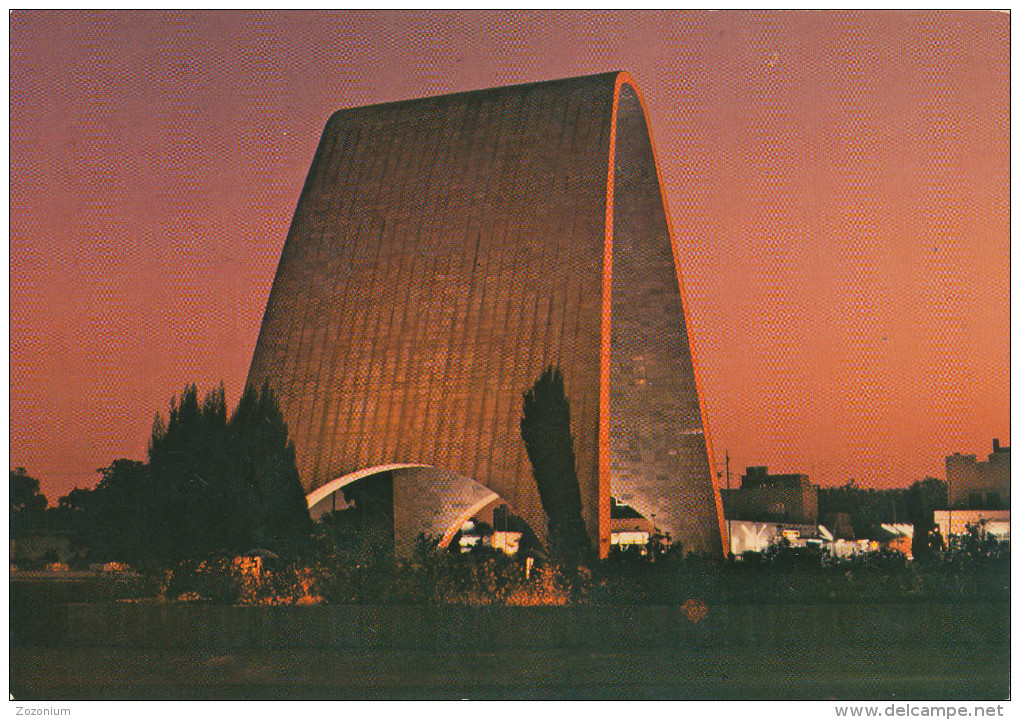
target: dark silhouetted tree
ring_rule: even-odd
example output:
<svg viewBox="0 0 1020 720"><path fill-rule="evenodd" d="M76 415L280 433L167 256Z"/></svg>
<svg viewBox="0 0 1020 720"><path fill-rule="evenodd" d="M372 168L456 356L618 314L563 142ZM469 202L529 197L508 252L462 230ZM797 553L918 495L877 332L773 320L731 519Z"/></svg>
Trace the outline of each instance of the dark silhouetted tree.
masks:
<svg viewBox="0 0 1020 720"><path fill-rule="evenodd" d="M312 524L296 464L295 446L288 438L288 427L267 381L261 388L246 388L228 425L232 478L230 509L232 539L234 548L240 550L261 547L289 550L300 550L312 533Z"/></svg>
<svg viewBox="0 0 1020 720"><path fill-rule="evenodd" d="M819 516L830 523L835 513L847 513L850 517L854 532L857 537L871 537L880 532L880 527L883 523L904 522L920 522L926 530L931 528L931 511L947 508L946 482L937 478L928 477L923 480L915 482L908 488L896 488L878 489L858 487L853 479L839 488L819 488Z"/></svg>
<svg viewBox="0 0 1020 720"><path fill-rule="evenodd" d="M108 467L99 469L102 478L95 488L75 488L59 499L57 507L49 510L51 527L75 533L78 542L86 546L91 561L120 560L139 565L145 558L146 549L151 540L148 530L149 517L145 512L146 499L150 489L146 464L138 461L118 458Z"/></svg>
<svg viewBox="0 0 1020 720"><path fill-rule="evenodd" d="M524 396L521 431L543 507L549 520L550 548L553 554L568 562L584 562L591 558L591 547L584 523L570 422L569 402L565 394L562 374L559 369L549 367Z"/></svg>
<svg viewBox="0 0 1020 720"><path fill-rule="evenodd" d="M924 503L934 510L942 510L948 508L948 490L946 482L940 478L930 477L926 477L924 480L918 481L912 484L910 488L911 492L915 491L919 493Z"/></svg>
<svg viewBox="0 0 1020 720"><path fill-rule="evenodd" d="M28 475L26 469L22 467L18 467L10 471L10 530L26 530L37 526L41 520L48 503L47 498L41 493L39 480Z"/></svg>
<svg viewBox="0 0 1020 720"><path fill-rule="evenodd" d="M930 557L935 548L935 533L934 510L946 507L947 496L945 483L935 478L926 478L925 480L913 483L905 495L909 519L913 526L913 533L911 545L911 553L916 560L923 560Z"/></svg>
<svg viewBox="0 0 1020 720"><path fill-rule="evenodd" d="M232 488L227 459L229 454L225 399L222 387L208 393L201 404L195 385L188 385L178 399L173 397L166 425L157 416L150 442L148 470L149 476L149 495L144 498L142 512L148 518L149 550L156 559L172 560L231 550L228 516L228 497Z"/></svg>
<svg viewBox="0 0 1020 720"><path fill-rule="evenodd" d="M117 459L110 466L99 470L103 477L93 491L84 499L85 511L83 521L88 524L81 531L81 536L92 538L92 550L103 559L123 559L136 565L144 558L151 514L148 510L152 482L146 464L135 460Z"/></svg>
<svg viewBox="0 0 1020 720"><path fill-rule="evenodd" d="M147 567L218 553L237 553L258 548L291 551L303 549L313 528L295 462L295 450L281 412L268 387L246 390L229 422L222 385L206 395L200 404L196 387L189 384L179 396L172 398L166 423L157 414L150 439L148 463L120 459L100 470L103 479L91 490L76 489L60 500L60 510L97 556Z"/></svg>

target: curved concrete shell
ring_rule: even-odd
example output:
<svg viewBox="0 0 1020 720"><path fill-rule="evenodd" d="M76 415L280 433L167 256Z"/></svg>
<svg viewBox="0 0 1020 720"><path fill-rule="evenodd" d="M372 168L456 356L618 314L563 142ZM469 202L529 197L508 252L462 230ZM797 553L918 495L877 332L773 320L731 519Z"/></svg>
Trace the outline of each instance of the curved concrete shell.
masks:
<svg viewBox="0 0 1020 720"><path fill-rule="evenodd" d="M394 549L397 557L413 557L419 535L438 539L438 547L445 548L463 524L484 509L500 499L497 493L475 481L423 465L394 463L387 465L363 469L335 479L308 493L307 500L311 516L316 519L335 507L330 501L335 499L335 493L360 479L384 473L388 475L392 484L394 520Z"/></svg>
<svg viewBox="0 0 1020 720"><path fill-rule="evenodd" d="M609 550L609 493L643 513L691 550L722 552L724 528L687 327L675 236L671 234L643 104L632 77L613 73L342 110L330 117L310 169L279 264L247 381L258 384L267 378L277 394L297 448L299 469L308 491L363 469L394 464L424 465L477 481L500 495L541 535L547 526L520 433L522 395L549 365L561 367L569 400L585 523L602 556Z"/></svg>

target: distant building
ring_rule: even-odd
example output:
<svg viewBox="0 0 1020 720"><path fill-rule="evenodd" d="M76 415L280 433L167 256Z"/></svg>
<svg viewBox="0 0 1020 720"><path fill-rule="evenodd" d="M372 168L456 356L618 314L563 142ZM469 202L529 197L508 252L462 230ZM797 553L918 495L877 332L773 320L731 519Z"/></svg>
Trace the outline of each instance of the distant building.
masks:
<svg viewBox="0 0 1020 720"><path fill-rule="evenodd" d="M730 552L738 557L745 552L763 552L771 545L785 541L792 547L803 547L813 544L820 546L826 543L826 538L820 534L820 529L817 525L793 523L759 522L747 520L732 520L728 522L730 537Z"/></svg>
<svg viewBox="0 0 1020 720"><path fill-rule="evenodd" d="M514 555L518 552L522 535L520 532L503 531L494 531L490 539L490 544L493 549L500 550L509 555Z"/></svg>
<svg viewBox="0 0 1020 720"><path fill-rule="evenodd" d="M749 466L742 477L739 489L721 490L724 514L728 520L745 520L763 522L776 522L809 525L818 525L818 487L810 483L808 475L802 474L769 474L766 466Z"/></svg>
<svg viewBox="0 0 1020 720"><path fill-rule="evenodd" d="M998 439L994 439L991 453L986 461L977 461L976 456L957 453L946 457L946 475L950 506L956 508L985 509L1001 509L1010 507L1010 446L1000 446Z"/></svg>
<svg viewBox="0 0 1020 720"><path fill-rule="evenodd" d="M520 543L523 533L503 530L495 530L487 523L473 519L467 521L461 526L458 543L461 553L471 552L475 547L490 547L494 550L498 550L508 555L515 555L520 548Z"/></svg>
<svg viewBox="0 0 1020 720"><path fill-rule="evenodd" d="M985 532L1000 541L1010 542L1010 510L935 510L934 515L934 521L944 536L948 530L954 535L963 535L969 532L968 526L982 526Z"/></svg>
<svg viewBox="0 0 1020 720"><path fill-rule="evenodd" d="M909 558L913 557L912 553L913 523L883 523L880 527L880 531L878 539L882 548L897 551Z"/></svg>
<svg viewBox="0 0 1020 720"><path fill-rule="evenodd" d="M820 518L820 523L830 529L835 538L847 540L856 540L851 516L849 513L840 511L828 512L825 516Z"/></svg>
<svg viewBox="0 0 1020 720"><path fill-rule="evenodd" d="M615 498L611 498L610 512L611 545L623 550L633 547L640 548L643 555L647 550L648 541L654 532L653 523L627 504L617 502Z"/></svg>
<svg viewBox="0 0 1020 720"><path fill-rule="evenodd" d="M731 552L737 557L746 552L764 552L771 546L782 543L793 549L812 548L826 552L835 557L845 557L851 555L876 551L885 548L899 551L910 557L912 526L908 524L894 524L882 525L882 539L852 539L836 538L826 526L789 523L730 520L728 524L730 531Z"/></svg>

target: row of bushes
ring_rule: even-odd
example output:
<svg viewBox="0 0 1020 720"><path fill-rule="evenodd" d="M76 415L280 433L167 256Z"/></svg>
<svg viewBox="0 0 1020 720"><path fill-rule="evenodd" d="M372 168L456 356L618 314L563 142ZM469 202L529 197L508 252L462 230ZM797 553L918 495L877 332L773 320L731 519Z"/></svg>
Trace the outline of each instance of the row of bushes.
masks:
<svg viewBox="0 0 1020 720"><path fill-rule="evenodd" d="M149 593L164 600L237 604L460 604L464 605L669 604L681 605L693 599L706 602L879 602L922 599L951 601L1006 600L1009 596L1009 546L984 538L922 562L910 561L900 552L885 550L839 558L818 550L777 545L762 554L747 553L739 559L725 561L672 550L653 559L614 557L590 568L557 564L547 560L481 552L464 555L425 549L412 561L395 561L379 558L354 562L329 554L287 560L273 557L216 558L185 562L149 577Z"/></svg>
<svg viewBox="0 0 1020 720"><path fill-rule="evenodd" d="M591 572L582 567L570 571L551 563L519 562L506 556L460 557L445 552L411 562L374 562L355 564L291 561L258 557L221 558L184 562L151 578L148 591L162 600L185 602L206 602L247 605L306 605L326 602L340 604L370 604L561 605L584 601L584 592L591 584Z"/></svg>

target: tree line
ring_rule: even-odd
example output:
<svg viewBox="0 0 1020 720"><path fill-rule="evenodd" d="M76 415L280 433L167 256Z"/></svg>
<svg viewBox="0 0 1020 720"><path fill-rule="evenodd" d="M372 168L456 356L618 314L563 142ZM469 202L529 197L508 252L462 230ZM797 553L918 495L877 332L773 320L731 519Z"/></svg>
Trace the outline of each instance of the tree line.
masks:
<svg viewBox="0 0 1020 720"><path fill-rule="evenodd" d="M295 462L295 453L281 411L268 385L247 388L229 418L222 385L201 399L193 383L172 399L166 420L157 414L150 437L147 462L120 458L98 471L102 476L95 488L76 488L58 500L57 507L46 510L47 500L39 491L39 481L20 468L11 471L11 527L15 532L30 529L70 531L89 551L90 560L120 560L138 567L148 567L218 553L241 553L258 547L285 553L307 549L314 530ZM561 370L550 366L523 396L521 432L548 522L550 555L570 564L587 563L594 557L583 520L569 412Z"/></svg>
<svg viewBox="0 0 1020 720"><path fill-rule="evenodd" d="M819 488L819 517L824 518L838 512L848 514L856 537L873 537L882 523L915 523L924 516L930 515L932 511L948 508L946 481L929 476L906 488L878 489L859 487L853 479L839 487Z"/></svg>
<svg viewBox="0 0 1020 720"><path fill-rule="evenodd" d="M246 388L233 413L228 415L223 385L200 398L193 383L172 399L166 420L157 414L150 437L147 462L119 458L100 470L101 479L93 489L73 489L50 510L38 484L22 467L11 471L11 532L35 529L70 531L89 549L91 559L123 561L139 567L166 564L215 553L236 554L262 548L289 554L307 549L313 530L295 460L295 450L278 404L268 385ZM570 411L561 370L550 366L523 395L521 433L547 520L550 555L567 564L588 564L595 557L584 524L570 424ZM819 489L819 514L823 521L837 512L847 515L857 537L873 537L881 523L912 522L922 538L932 530L932 511L947 507L946 484L937 478L927 478L904 489L877 490L861 488L851 481L840 487Z"/></svg>
<svg viewBox="0 0 1020 720"><path fill-rule="evenodd" d="M208 392L201 401L193 383L172 399L166 420L157 414L150 437L147 462L119 458L100 470L101 479L94 488L72 490L48 511L37 481L20 468L11 472L11 527L69 531L89 549L90 560L123 561L140 568L159 566L216 553L241 553L263 548L279 553L299 552L310 541L312 525L295 461L295 450L278 404L268 385L246 388L233 413L228 415L223 387Z"/></svg>
<svg viewBox="0 0 1020 720"><path fill-rule="evenodd" d="M819 517L824 522L837 513L843 513L849 517L853 533L857 537L875 537L883 523L908 523L913 525L912 552L915 558L924 557L945 542L946 528L939 529L939 539L935 539L934 511L948 508L948 493L945 481L931 476L915 482L908 488L895 488L880 490L859 487L853 479L838 488L819 488Z"/></svg>

